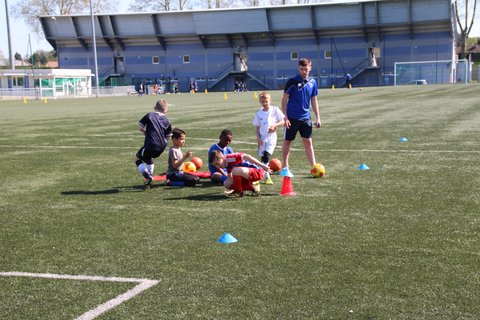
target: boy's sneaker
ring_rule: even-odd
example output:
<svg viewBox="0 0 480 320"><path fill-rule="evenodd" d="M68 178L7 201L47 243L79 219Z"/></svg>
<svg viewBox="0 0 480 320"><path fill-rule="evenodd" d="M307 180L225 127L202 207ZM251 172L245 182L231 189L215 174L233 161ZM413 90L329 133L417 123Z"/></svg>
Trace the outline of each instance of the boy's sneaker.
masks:
<svg viewBox="0 0 480 320"><path fill-rule="evenodd" d="M145 179L144 185L144 189L146 190L151 188L153 184L154 179L151 175L146 181Z"/></svg>
<svg viewBox="0 0 480 320"><path fill-rule="evenodd" d="M230 198L243 197L243 192L239 192L233 189L228 189L230 190L225 190L224 193L225 196Z"/></svg>
<svg viewBox="0 0 480 320"><path fill-rule="evenodd" d="M281 175L285 177L290 177L290 178L294 177L293 173L290 171L288 167L285 167L281 170L280 175Z"/></svg>
<svg viewBox="0 0 480 320"><path fill-rule="evenodd" d="M268 185L273 185L273 182L270 177L269 177L265 179L265 184Z"/></svg>
<svg viewBox="0 0 480 320"><path fill-rule="evenodd" d="M260 195L260 194L261 189L259 181L252 183L253 188L252 191L252 195L256 196Z"/></svg>

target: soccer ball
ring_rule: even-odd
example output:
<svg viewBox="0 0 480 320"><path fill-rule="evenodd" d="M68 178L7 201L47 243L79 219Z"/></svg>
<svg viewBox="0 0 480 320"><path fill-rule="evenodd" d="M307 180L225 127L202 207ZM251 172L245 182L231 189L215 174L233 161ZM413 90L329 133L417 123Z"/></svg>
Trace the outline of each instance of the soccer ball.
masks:
<svg viewBox="0 0 480 320"><path fill-rule="evenodd" d="M186 173L196 172L194 171L196 171L196 167L194 163L189 161L189 162L184 163L183 168L182 166L182 171Z"/></svg>
<svg viewBox="0 0 480 320"><path fill-rule="evenodd" d="M191 160L191 162L195 165L196 169L197 170L198 170L203 166L203 162L201 158L197 157L193 157Z"/></svg>
<svg viewBox="0 0 480 320"><path fill-rule="evenodd" d="M280 160L276 158L272 158L274 159L270 160L269 165L270 169L274 172L277 172L281 170L282 166L282 164Z"/></svg>
<svg viewBox="0 0 480 320"><path fill-rule="evenodd" d="M324 166L321 164L318 163L314 164L310 171L313 177L315 177L315 178L324 176L326 171Z"/></svg>

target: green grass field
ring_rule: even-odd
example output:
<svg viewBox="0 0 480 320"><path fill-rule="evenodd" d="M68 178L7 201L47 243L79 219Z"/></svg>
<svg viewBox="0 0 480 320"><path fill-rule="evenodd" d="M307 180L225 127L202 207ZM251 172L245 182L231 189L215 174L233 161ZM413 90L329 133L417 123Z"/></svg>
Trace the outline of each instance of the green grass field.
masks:
<svg viewBox="0 0 480 320"><path fill-rule="evenodd" d="M480 314L480 94L480 84L449 86L423 86L322 90L319 96L323 126L313 133L317 160L325 165L328 174L321 179L312 179L300 139L294 142L291 160L295 197L278 196L283 179L273 175L274 186L262 186L262 196L226 199L221 188L206 181L194 188L168 188L161 182L150 190L142 191L142 179L131 158L144 141L137 129L137 121L153 108L156 97L127 97L68 100L0 102L0 319L74 319L135 287L136 283L14 276L5 272L133 278L159 280L159 283L100 315L98 319L478 319ZM188 131L184 151L191 150L206 162L206 152L225 127L234 131L233 149L256 155L255 130L251 122L258 104L251 93L229 94L226 102L222 93L164 96L172 105L168 116L172 124ZM240 240L233 244L220 244L215 241L226 231ZM166 152L156 162L156 174L166 170ZM273 92L273 104L280 105L281 92ZM371 167L367 172L356 169L362 162ZM280 138L275 156L281 155ZM407 137L409 142L399 142L400 137Z"/></svg>

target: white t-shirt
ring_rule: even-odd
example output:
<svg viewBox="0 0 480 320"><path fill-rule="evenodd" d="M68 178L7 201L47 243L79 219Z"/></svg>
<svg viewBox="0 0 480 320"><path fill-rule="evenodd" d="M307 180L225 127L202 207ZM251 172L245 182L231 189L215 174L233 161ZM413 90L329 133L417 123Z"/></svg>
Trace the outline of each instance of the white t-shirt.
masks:
<svg viewBox="0 0 480 320"><path fill-rule="evenodd" d="M269 111L264 111L263 109L259 109L256 113L253 122L254 125L259 127L260 138L263 142L259 150L259 156L265 150L271 154L272 154L277 142L277 136L276 132L269 133L269 127L274 124L284 119L284 115L278 107L274 106L270 106Z"/></svg>
<svg viewBox="0 0 480 320"><path fill-rule="evenodd" d="M284 119L284 115L278 107L274 106L270 106L269 111L263 111L263 109L259 109L256 113L253 122L254 125L260 127L260 139L265 140L269 134L268 132L270 126ZM271 134L276 134L276 132L272 132Z"/></svg>

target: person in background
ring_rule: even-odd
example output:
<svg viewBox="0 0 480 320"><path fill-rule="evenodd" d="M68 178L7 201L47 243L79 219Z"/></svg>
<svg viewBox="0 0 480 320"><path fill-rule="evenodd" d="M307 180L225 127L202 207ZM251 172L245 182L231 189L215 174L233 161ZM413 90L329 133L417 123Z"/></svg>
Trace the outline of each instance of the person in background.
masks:
<svg viewBox="0 0 480 320"><path fill-rule="evenodd" d="M351 87L351 83L352 77L348 72L346 75L346 83L345 81L346 87L350 89Z"/></svg>

